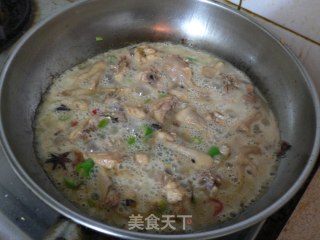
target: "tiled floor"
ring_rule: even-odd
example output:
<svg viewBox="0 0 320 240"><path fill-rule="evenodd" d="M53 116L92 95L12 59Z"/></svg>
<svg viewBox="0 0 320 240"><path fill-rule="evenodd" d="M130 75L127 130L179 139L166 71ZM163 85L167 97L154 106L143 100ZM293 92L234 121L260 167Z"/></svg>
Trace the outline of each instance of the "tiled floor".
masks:
<svg viewBox="0 0 320 240"><path fill-rule="evenodd" d="M313 81L318 92L320 95L320 13L320 0L223 0L221 1L239 9L239 10L248 14L252 18L271 32L296 54L308 72Z"/></svg>
<svg viewBox="0 0 320 240"><path fill-rule="evenodd" d="M320 8L320 4L319 0L243 0L241 6L241 7L249 10L253 12L269 19L279 24L308 37L316 41L320 42L320 16L319 12Z"/></svg>

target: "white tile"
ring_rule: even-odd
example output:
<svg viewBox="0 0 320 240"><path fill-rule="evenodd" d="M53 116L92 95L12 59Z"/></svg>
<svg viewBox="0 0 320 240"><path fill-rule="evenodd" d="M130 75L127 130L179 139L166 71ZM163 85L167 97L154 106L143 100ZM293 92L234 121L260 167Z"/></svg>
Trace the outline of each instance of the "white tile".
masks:
<svg viewBox="0 0 320 240"><path fill-rule="evenodd" d="M297 32L314 40L320 42L320 0L243 0L242 7L282 25Z"/></svg>
<svg viewBox="0 0 320 240"><path fill-rule="evenodd" d="M226 5L228 5L234 7L238 6L240 2L240 0L214 0L214 1L222 3Z"/></svg>
<svg viewBox="0 0 320 240"><path fill-rule="evenodd" d="M240 0L226 0L223 2L230 2L234 4L239 5L240 4Z"/></svg>
<svg viewBox="0 0 320 240"><path fill-rule="evenodd" d="M272 24L261 19L251 16L253 19L268 30L285 45L290 48L293 52L299 59L309 74L314 83L316 88L320 97L320 69L319 65L320 61L320 46L316 44L306 40L301 37Z"/></svg>

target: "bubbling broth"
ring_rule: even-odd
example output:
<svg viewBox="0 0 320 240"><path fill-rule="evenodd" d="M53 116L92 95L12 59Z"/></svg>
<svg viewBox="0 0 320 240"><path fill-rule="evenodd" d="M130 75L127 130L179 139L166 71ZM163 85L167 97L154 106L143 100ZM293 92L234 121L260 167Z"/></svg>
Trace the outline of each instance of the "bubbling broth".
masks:
<svg viewBox="0 0 320 240"><path fill-rule="evenodd" d="M71 201L91 216L112 225L130 229L130 218L139 215L145 219L151 216L158 220L159 228L142 228L132 230L166 231L171 229L161 229L161 222L165 215L170 215L175 223L175 231L191 231L209 227L233 217L255 200L265 186L272 180L277 164L277 153L280 147L280 135L276 120L270 108L246 75L227 62L209 53L170 43L142 43L114 50L95 56L65 72L53 82L39 105L35 121L35 148L41 164L54 184ZM180 224L184 215L192 216L192 221L187 222L186 227Z"/></svg>

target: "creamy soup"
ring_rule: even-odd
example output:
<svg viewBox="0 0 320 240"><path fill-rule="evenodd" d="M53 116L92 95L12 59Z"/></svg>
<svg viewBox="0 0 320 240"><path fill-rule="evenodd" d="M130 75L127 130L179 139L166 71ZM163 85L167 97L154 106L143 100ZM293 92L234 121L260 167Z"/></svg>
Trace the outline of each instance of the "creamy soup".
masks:
<svg viewBox="0 0 320 240"><path fill-rule="evenodd" d="M145 221L151 216L158 220L160 228L165 215L170 215L175 223L175 231L190 231L212 226L233 217L255 200L274 175L280 143L279 131L276 120L270 108L246 75L227 62L209 53L170 43L141 43L101 54L80 64L65 72L53 82L38 108L35 124L35 149L43 167L57 188L72 202L92 216L109 224L133 230L165 231L174 229L154 229L150 228L134 229L130 224L134 216L141 215ZM180 215L188 215L186 226L181 225L183 219Z"/></svg>

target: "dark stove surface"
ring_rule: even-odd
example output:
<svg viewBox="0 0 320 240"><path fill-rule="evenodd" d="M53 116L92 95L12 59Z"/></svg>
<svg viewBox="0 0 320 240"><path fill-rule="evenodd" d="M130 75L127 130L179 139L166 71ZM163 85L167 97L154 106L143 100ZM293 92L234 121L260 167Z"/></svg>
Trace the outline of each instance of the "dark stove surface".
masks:
<svg viewBox="0 0 320 240"><path fill-rule="evenodd" d="M18 39L25 31L30 24L32 9L32 0L0 0L0 51L1 51L8 47Z"/></svg>

